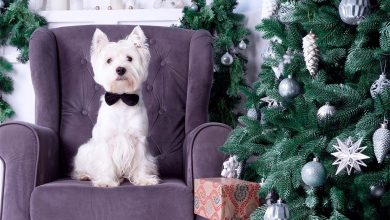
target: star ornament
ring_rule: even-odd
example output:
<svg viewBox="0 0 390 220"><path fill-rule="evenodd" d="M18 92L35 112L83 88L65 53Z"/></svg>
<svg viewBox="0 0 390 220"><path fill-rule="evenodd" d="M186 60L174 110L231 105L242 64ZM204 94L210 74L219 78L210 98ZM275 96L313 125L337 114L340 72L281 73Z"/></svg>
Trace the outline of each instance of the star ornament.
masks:
<svg viewBox="0 0 390 220"><path fill-rule="evenodd" d="M339 165L337 171L336 170L336 175L340 173L342 170L347 169L347 172L349 176L353 168L357 170L357 171L361 171L360 165L361 166L368 166L361 160L371 158L361 153L368 147L362 147L360 146L363 139L363 138L359 139L357 142L353 143L352 138L353 137L350 137L344 142L337 138L338 145L333 145L337 151L338 152L330 153L337 158L333 164L331 165Z"/></svg>

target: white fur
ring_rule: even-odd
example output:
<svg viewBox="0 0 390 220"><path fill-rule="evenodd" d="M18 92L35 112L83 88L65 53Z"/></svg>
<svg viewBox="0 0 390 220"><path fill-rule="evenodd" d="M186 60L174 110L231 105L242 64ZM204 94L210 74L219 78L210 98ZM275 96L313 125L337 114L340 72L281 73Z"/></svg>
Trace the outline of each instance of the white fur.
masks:
<svg viewBox="0 0 390 220"><path fill-rule="evenodd" d="M107 105L103 97L98 115L97 122L93 129L92 138L86 143L80 147L74 161L74 167L73 178L80 180L91 180L94 186L101 187L111 187L118 186L125 178L136 185L151 185L158 184L159 180L155 160L147 151L148 120L146 110L142 99L141 88L142 83L146 80L148 72L147 70L150 59L150 55L145 36L141 28L138 25L127 38L116 42L110 42L105 34L97 28L93 37L91 49L91 62L95 74L94 78L96 82L103 86L106 91L119 94L126 93L134 93L139 95L140 99L138 104L134 106L128 106L120 100L112 106ZM127 70L124 76L119 76L116 72L116 67L123 67ZM133 60L129 62L127 56L131 56ZM111 59L111 63L107 63L107 59Z"/></svg>

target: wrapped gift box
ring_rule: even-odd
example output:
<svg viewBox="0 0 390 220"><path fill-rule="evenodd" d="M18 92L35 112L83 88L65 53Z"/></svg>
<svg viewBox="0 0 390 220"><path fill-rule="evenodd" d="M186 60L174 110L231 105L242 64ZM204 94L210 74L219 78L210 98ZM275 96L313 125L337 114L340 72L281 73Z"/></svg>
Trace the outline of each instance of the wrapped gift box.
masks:
<svg viewBox="0 0 390 220"><path fill-rule="evenodd" d="M257 193L260 187L258 183L249 182L233 178L205 178L203 179L195 179L194 184L194 190L195 194L194 203L194 213L200 216L213 220L242 220L249 219L250 214L259 206L259 198Z"/></svg>

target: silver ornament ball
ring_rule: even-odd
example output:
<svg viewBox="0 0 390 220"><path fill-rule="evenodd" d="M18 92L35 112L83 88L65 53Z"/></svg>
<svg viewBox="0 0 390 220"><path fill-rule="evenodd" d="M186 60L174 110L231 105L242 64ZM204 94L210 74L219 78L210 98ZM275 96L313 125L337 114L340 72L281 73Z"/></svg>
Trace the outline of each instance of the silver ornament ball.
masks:
<svg viewBox="0 0 390 220"><path fill-rule="evenodd" d="M390 87L390 80L385 77L387 76L383 73L382 73L379 78L379 79L375 81L372 85L370 89L370 93L373 98L375 98L377 95L382 93L386 88Z"/></svg>
<svg viewBox="0 0 390 220"><path fill-rule="evenodd" d="M383 196L385 194L386 190L385 186L383 186L385 185L381 183L379 184L370 186L370 192L371 196L376 197L374 198L379 198Z"/></svg>
<svg viewBox="0 0 390 220"><path fill-rule="evenodd" d="M250 119L256 120L258 119L258 115L256 110L257 109L253 107L249 109L248 109L247 113L247 117L252 118Z"/></svg>
<svg viewBox="0 0 390 220"><path fill-rule="evenodd" d="M278 202L271 205L269 205L266 211L263 219L266 220L286 220L290 217L288 205L283 203L281 199L280 199L277 201Z"/></svg>
<svg viewBox="0 0 390 220"><path fill-rule="evenodd" d="M199 10L199 6L194 2L193 2L190 7L189 10L190 8L190 10L195 12Z"/></svg>
<svg viewBox="0 0 390 220"><path fill-rule="evenodd" d="M328 103L325 104L325 105L318 109L317 114L318 119L321 120L325 120L331 118L337 112L336 107L333 106Z"/></svg>
<svg viewBox="0 0 390 220"><path fill-rule="evenodd" d="M244 50L247 48L247 45L244 40L241 40L241 41L238 46L239 49Z"/></svg>
<svg viewBox="0 0 390 220"><path fill-rule="evenodd" d="M324 166L319 162L318 158L314 158L313 161L309 162L305 164L301 171L301 177L304 183L309 186L313 187L317 187L321 186L325 183L326 179L326 172Z"/></svg>
<svg viewBox="0 0 390 220"><path fill-rule="evenodd" d="M2 9L3 8L5 4L4 5L4 1L0 0L0 9Z"/></svg>
<svg viewBox="0 0 390 220"><path fill-rule="evenodd" d="M342 0L339 5L339 15L343 22L350 25L357 25L366 17L371 13L371 5L370 0Z"/></svg>
<svg viewBox="0 0 390 220"><path fill-rule="evenodd" d="M278 88L279 94L284 98L288 99L292 99L299 95L300 93L300 87L297 81L294 80L290 74L288 77L288 78L282 80L279 85Z"/></svg>
<svg viewBox="0 0 390 220"><path fill-rule="evenodd" d="M221 58L221 63L226 66L228 66L232 65L233 61L233 59L232 55L228 52L226 52Z"/></svg>
<svg viewBox="0 0 390 220"><path fill-rule="evenodd" d="M373 137L373 141L375 157L380 165L384 160L390 149L390 131L388 128L387 120L385 123L381 124L381 127L374 132Z"/></svg>

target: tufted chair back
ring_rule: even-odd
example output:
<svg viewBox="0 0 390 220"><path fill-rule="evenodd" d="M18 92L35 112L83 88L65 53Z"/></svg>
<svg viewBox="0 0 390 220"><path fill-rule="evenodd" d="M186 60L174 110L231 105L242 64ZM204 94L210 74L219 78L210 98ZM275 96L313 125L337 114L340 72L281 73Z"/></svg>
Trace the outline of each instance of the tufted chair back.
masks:
<svg viewBox="0 0 390 220"><path fill-rule="evenodd" d="M212 47L210 34L205 31L193 31L176 28L143 26L142 28L148 38L151 55L148 78L143 87L143 96L149 119L149 134L148 139L150 151L157 158L161 177L183 177L183 144L186 134L200 124L207 122L207 116L208 102L212 78ZM94 82L92 68L90 64L90 44L95 29L99 28L106 33L111 41L118 41L131 33L133 26L81 26L65 27L54 29L38 29L31 37L30 58L32 78L36 96L36 124L51 128L58 133L61 144L60 160L64 176L69 175L72 165L72 161L79 146L87 141L92 135L92 129L96 121L101 97L104 92L103 88ZM51 42L42 41L42 35L50 35ZM48 51L44 55L41 51Z"/></svg>

